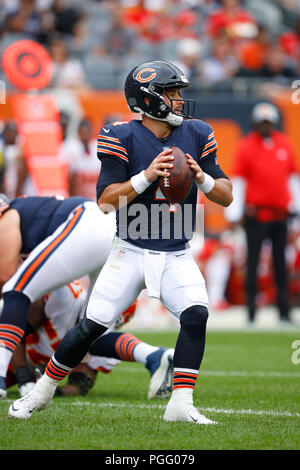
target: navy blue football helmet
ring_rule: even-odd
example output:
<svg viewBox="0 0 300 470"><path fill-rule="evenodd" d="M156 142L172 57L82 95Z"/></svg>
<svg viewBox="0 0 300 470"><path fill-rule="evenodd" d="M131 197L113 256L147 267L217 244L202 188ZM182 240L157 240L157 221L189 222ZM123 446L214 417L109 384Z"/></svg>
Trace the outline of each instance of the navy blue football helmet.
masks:
<svg viewBox="0 0 300 470"><path fill-rule="evenodd" d="M184 118L193 118L189 111L191 106L195 107L195 101L191 100L181 99L184 103L183 110L179 113L175 113L161 95L165 92L168 96L168 89L175 88L183 88L188 87L190 83L181 70L176 66L168 62L160 60L153 61L145 62L135 67L128 75L125 82L125 94L128 105L131 111L144 114L156 120L166 121L173 126L179 126L182 122ZM149 105L145 101L145 97L149 99ZM171 102L171 107L173 99L169 98Z"/></svg>

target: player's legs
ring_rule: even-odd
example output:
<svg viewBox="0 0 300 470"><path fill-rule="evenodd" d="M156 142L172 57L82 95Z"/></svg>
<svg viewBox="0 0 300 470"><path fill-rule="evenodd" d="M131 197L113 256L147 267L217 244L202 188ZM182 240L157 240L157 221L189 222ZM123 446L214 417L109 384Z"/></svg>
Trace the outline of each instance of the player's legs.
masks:
<svg viewBox="0 0 300 470"><path fill-rule="evenodd" d="M79 364L87 352L91 344L109 328L119 316L123 312L135 301L143 286L143 256L140 252L136 253L134 249L121 249L119 243L115 242L111 251L110 255L95 284L87 307L86 316L66 334L60 343L55 353L48 363L44 374L29 394L24 398L18 400L12 404L9 410L9 415L18 418L29 418L33 411L45 408L50 402L60 381L65 378L74 367Z"/></svg>
<svg viewBox="0 0 300 470"><path fill-rule="evenodd" d="M107 259L113 242L113 232L111 226L111 221L106 225L105 215L93 203L87 202L78 207L71 213L66 222L60 225L55 232L39 244L30 254L14 275L3 287L3 292L16 291L24 294L33 302L47 293L89 273L100 271Z"/></svg>
<svg viewBox="0 0 300 470"><path fill-rule="evenodd" d="M247 217L245 223L245 228L247 243L247 262L246 283L246 288L248 312L248 317L250 322L253 322L255 318L256 303L257 285L257 271L262 243L267 233L268 228L268 224L258 222L252 217Z"/></svg>
<svg viewBox="0 0 300 470"><path fill-rule="evenodd" d="M167 256L166 266L163 274L161 288L161 299L167 309L180 319L180 329L175 348L174 361L173 391L165 412L164 419L168 421L183 421L194 422L198 424L212 424L213 422L202 415L198 411L193 405L193 392L204 352L206 331L206 324L208 316L208 299L204 279L195 262L190 251L180 253Z"/></svg>
<svg viewBox="0 0 300 470"><path fill-rule="evenodd" d="M281 320L289 320L289 313L288 284L288 278L285 252L287 241L287 225L286 221L277 221L272 223L272 226L270 230L270 236L272 243L272 249L274 270L277 293L277 302Z"/></svg>
<svg viewBox="0 0 300 470"><path fill-rule="evenodd" d="M100 336L109 328L113 326L117 318L136 300L143 286L143 267L140 253L128 249L125 253L119 246L118 242L115 242L107 261L96 281L90 296L85 315L85 318L72 328L65 336L59 345L53 357L49 363L49 368L46 369L46 373L52 378L59 380L80 362L88 350L93 341ZM55 368L58 368L58 373L55 375ZM55 367L52 367L51 361L53 361ZM64 370L59 370L62 365Z"/></svg>
<svg viewBox="0 0 300 470"><path fill-rule="evenodd" d="M4 286L2 291L4 302L3 310L0 320L0 361L1 367L0 376L5 377L7 368L12 354L22 339L27 321L29 304L49 292L89 273L99 271L105 262L112 244L113 230L111 219L105 219L105 216L94 203L87 202L79 206L71 213L66 222L60 225L55 232L36 247L12 277Z"/></svg>
<svg viewBox="0 0 300 470"><path fill-rule="evenodd" d="M173 370L173 358L174 350L162 347L153 346L140 340L130 333L112 332L100 336L90 347L89 352L92 356L102 356L118 359L122 361L137 362L144 364L150 373L151 377L148 392L148 399L155 398L166 398L170 393L172 388ZM98 358L94 357L95 361Z"/></svg>

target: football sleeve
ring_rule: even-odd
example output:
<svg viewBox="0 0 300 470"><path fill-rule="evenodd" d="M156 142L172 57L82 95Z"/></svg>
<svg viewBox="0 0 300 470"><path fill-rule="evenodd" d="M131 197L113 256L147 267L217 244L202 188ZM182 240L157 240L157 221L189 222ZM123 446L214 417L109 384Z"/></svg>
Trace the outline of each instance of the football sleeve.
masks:
<svg viewBox="0 0 300 470"><path fill-rule="evenodd" d="M210 133L207 138L207 140L203 148L199 162L200 167L203 171L211 176L215 179L220 178L224 178L229 179L227 176L222 170L219 165L217 155L217 142L215 138L214 133L210 126Z"/></svg>
<svg viewBox="0 0 300 470"><path fill-rule="evenodd" d="M102 161L101 170L98 179L96 187L97 200L101 195L106 187L114 183L122 183L128 180L128 176L127 169L122 162L116 159L112 159L108 156L102 157Z"/></svg>
<svg viewBox="0 0 300 470"><path fill-rule="evenodd" d="M101 129L97 139L97 156L101 163L101 169L97 183L96 189L97 197L97 201L106 187L114 183L121 183L127 181L128 177L128 164L129 162L127 150L115 132L111 125L109 125Z"/></svg>
<svg viewBox="0 0 300 470"><path fill-rule="evenodd" d="M216 153L216 150L200 160L200 166L203 171L213 177L214 179L223 178L229 179L228 177L223 171L220 167L218 161Z"/></svg>
<svg viewBox="0 0 300 470"><path fill-rule="evenodd" d="M109 157L114 160L121 162L126 166L129 162L127 150L126 149L121 141L110 126L102 128L99 134L97 140L97 156L101 161L105 157Z"/></svg>

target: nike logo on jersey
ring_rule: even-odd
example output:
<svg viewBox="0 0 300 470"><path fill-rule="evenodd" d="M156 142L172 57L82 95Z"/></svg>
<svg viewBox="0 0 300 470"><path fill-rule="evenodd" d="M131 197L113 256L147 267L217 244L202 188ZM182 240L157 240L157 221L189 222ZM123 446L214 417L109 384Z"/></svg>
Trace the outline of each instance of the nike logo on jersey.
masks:
<svg viewBox="0 0 300 470"><path fill-rule="evenodd" d="M109 133L110 129L103 128L103 129L105 133Z"/></svg>

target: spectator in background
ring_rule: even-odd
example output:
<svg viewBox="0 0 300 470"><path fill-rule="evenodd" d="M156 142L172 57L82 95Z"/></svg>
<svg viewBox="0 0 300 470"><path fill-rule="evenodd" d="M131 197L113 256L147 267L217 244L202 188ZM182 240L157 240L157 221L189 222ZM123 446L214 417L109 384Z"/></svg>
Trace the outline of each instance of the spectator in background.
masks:
<svg viewBox="0 0 300 470"><path fill-rule="evenodd" d="M297 71L295 66L291 63L281 47L277 45L269 47L263 66L258 71L258 75L266 78L273 82L277 83L280 85L286 85L290 83L289 79L297 77Z"/></svg>
<svg viewBox="0 0 300 470"><path fill-rule="evenodd" d="M199 38L200 31L201 27L201 22L202 18L200 14L188 9L182 9L178 13L174 15L173 19L174 29L174 34L175 38L195 38L195 39Z"/></svg>
<svg viewBox="0 0 300 470"><path fill-rule="evenodd" d="M260 25L258 28L257 34L255 37L245 41L240 45L238 47L238 55L240 63L239 76L248 75L254 73L262 68L265 62L266 58L271 42L269 31L265 27Z"/></svg>
<svg viewBox="0 0 300 470"><path fill-rule="evenodd" d="M233 189L234 201L230 208L225 209L225 215L230 222L236 223L245 218L244 226L247 240L247 265L246 288L249 323L255 320L257 285L257 271L262 244L265 239L271 239L275 279L277 291L277 303L281 321L290 321L290 312L287 283L288 277L286 266L285 252L287 241L287 222L290 211L295 211L295 205L300 202L299 181L299 174L296 167L296 159L290 143L285 135L276 129L279 123L279 113L276 107L268 103L259 103L254 108L252 114L254 128L252 132L243 138L238 147L233 168Z"/></svg>
<svg viewBox="0 0 300 470"><path fill-rule="evenodd" d="M278 41L280 46L289 57L296 60L300 57L300 16L298 16L295 21L295 25L293 30L286 31L280 35Z"/></svg>
<svg viewBox="0 0 300 470"><path fill-rule="evenodd" d="M86 17L82 17L73 25L72 35L68 36L66 40L67 47L73 57L83 60L93 46L94 40L97 41L97 38L94 38L93 33L91 33L89 29L89 25Z"/></svg>
<svg viewBox="0 0 300 470"><path fill-rule="evenodd" d="M125 10L125 21L127 26L134 29L140 38L152 44L157 44L165 40L173 38L174 28L172 15L169 14L168 4L164 2L160 2L156 5L152 5L152 7L143 0L139 0L134 6Z"/></svg>
<svg viewBox="0 0 300 470"><path fill-rule="evenodd" d="M229 41L227 37L223 35L214 40L212 46L212 54L205 59L202 64L202 79L207 83L212 85L220 82L228 80L235 76L239 66L239 63L234 51L231 46Z"/></svg>
<svg viewBox="0 0 300 470"><path fill-rule="evenodd" d="M75 138L73 137L66 139L61 152L61 156L68 166L69 170L69 188L70 196L75 196L77 195L95 200L96 198L96 185L99 175L101 165L97 157L97 141L93 136L93 130L91 122L87 119L83 119L78 126L78 134Z"/></svg>
<svg viewBox="0 0 300 470"><path fill-rule="evenodd" d="M67 138L68 133L68 129L70 121L70 116L64 111L60 111L60 118L59 120L61 128L62 134L62 141L65 142Z"/></svg>
<svg viewBox="0 0 300 470"><path fill-rule="evenodd" d="M185 75L192 84L196 82L201 76L201 68L202 48L201 43L198 39L192 38L184 38L179 41L177 47L176 46L177 58L175 64L179 69L183 71Z"/></svg>
<svg viewBox="0 0 300 470"><path fill-rule="evenodd" d="M3 144L2 137L1 135L0 142L0 193L4 193L5 192L4 183L4 171L5 167L3 151ZM0 123L1 128L3 125L4 127L4 123Z"/></svg>
<svg viewBox="0 0 300 470"><path fill-rule="evenodd" d="M112 13L111 24L109 28L100 38L100 45L96 48L95 53L99 55L108 55L119 60L121 58L125 58L129 55L134 52L137 39L135 33L125 25L124 14L123 8L118 8L113 8Z"/></svg>
<svg viewBox="0 0 300 470"><path fill-rule="evenodd" d="M55 30L63 35L73 35L73 29L76 24L81 18L81 12L77 9L71 6L72 2L67 2L64 0L54 0L51 10L54 16Z"/></svg>
<svg viewBox="0 0 300 470"><path fill-rule="evenodd" d="M85 88L88 86L86 80L84 68L78 59L70 57L66 46L63 40L55 37L51 42L49 51L53 62L53 67L54 69L51 83L51 87L56 88L61 88L76 89Z"/></svg>
<svg viewBox="0 0 300 470"><path fill-rule="evenodd" d="M18 7L14 10L10 11L7 15L5 19L5 30L11 33L23 34L29 38L34 40L38 39L41 26L41 21L39 13L35 5L35 0L19 0Z"/></svg>
<svg viewBox="0 0 300 470"><path fill-rule="evenodd" d="M3 192L11 199L23 195L35 195L36 192L33 186L29 173L25 157L19 141L17 128L14 121L8 121L3 129L1 146L3 147L1 151L4 161L4 178L2 188Z"/></svg>
<svg viewBox="0 0 300 470"><path fill-rule="evenodd" d="M240 0L221 0L221 7L209 15L207 19L207 33L212 39L217 38L220 34L225 33L233 42L255 36L257 30L256 21L250 12L240 6Z"/></svg>

